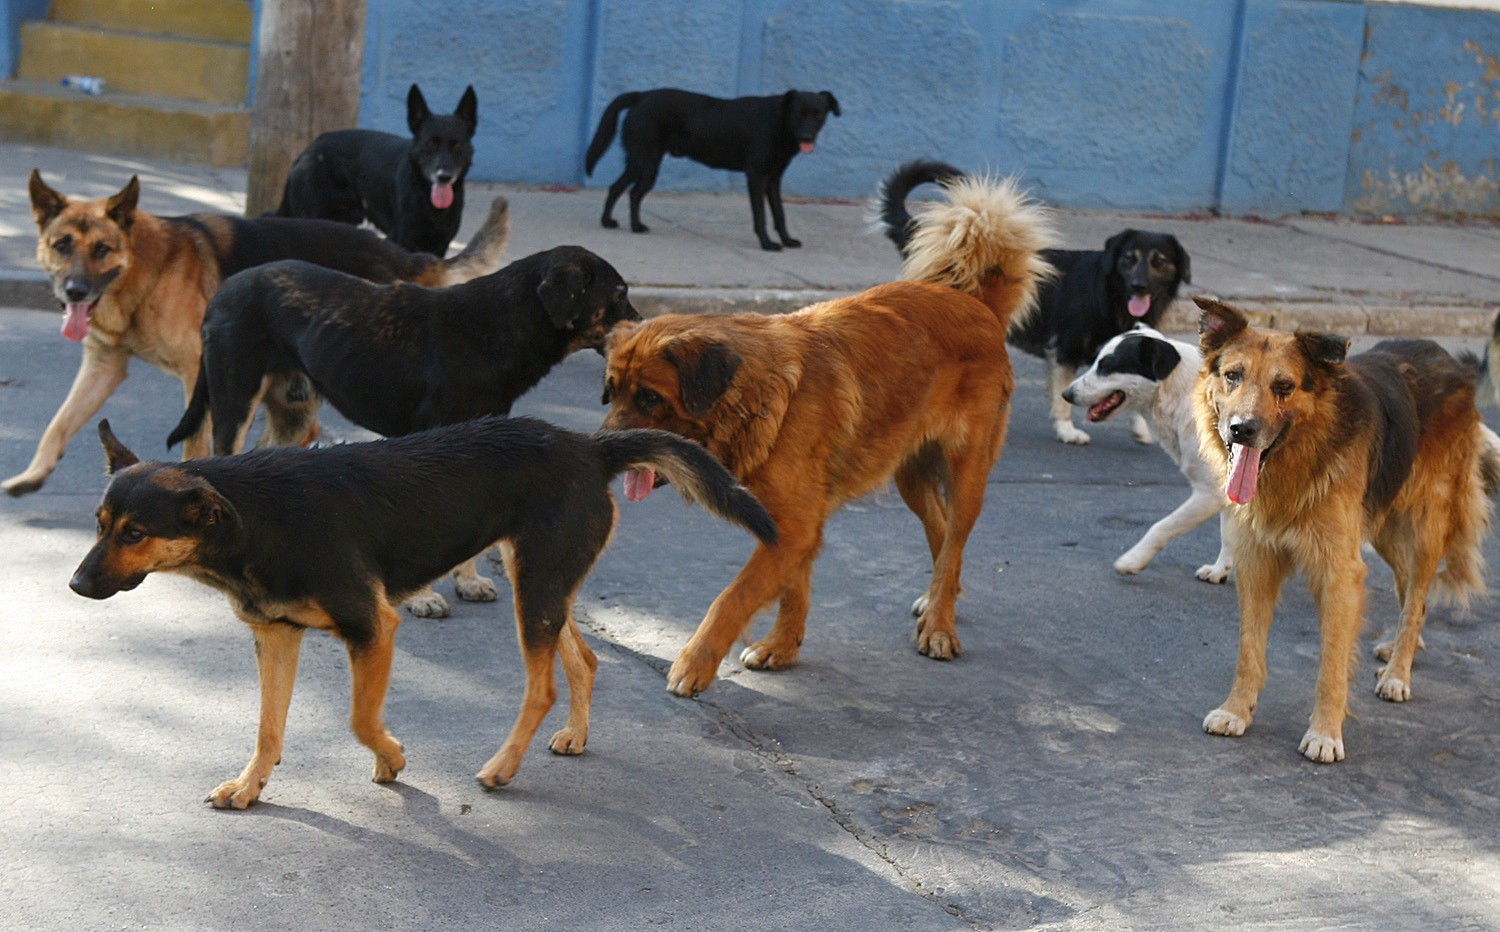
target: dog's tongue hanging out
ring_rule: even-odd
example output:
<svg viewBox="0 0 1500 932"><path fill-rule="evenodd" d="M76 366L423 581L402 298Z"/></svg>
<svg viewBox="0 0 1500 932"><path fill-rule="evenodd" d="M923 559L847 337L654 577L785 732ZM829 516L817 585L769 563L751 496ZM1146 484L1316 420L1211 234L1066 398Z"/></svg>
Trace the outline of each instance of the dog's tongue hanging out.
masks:
<svg viewBox="0 0 1500 932"><path fill-rule="evenodd" d="M1151 304L1151 300L1149 295L1134 295L1129 299L1128 306L1128 312L1134 317L1138 318L1143 317L1149 312Z"/></svg>
<svg viewBox="0 0 1500 932"><path fill-rule="evenodd" d="M1240 444L1232 444L1231 449L1230 472L1225 491L1227 497L1236 504L1247 504L1252 500L1256 492L1261 454L1261 450Z"/></svg>
<svg viewBox="0 0 1500 932"><path fill-rule="evenodd" d="M65 317L61 330L62 335L70 341L78 342L83 340L87 334L90 304L70 302L65 305Z"/></svg>
<svg viewBox="0 0 1500 932"><path fill-rule="evenodd" d="M434 182L431 189L431 200L432 206L438 209L448 209L454 201L454 191L451 183Z"/></svg>
<svg viewBox="0 0 1500 932"><path fill-rule="evenodd" d="M636 502L645 500L655 486L655 473L653 469L647 467L629 470L625 475L624 486L626 498L631 501Z"/></svg>
<svg viewBox="0 0 1500 932"><path fill-rule="evenodd" d="M800 150L803 153L811 153L814 149L814 143L811 141L804 141L799 144Z"/></svg>

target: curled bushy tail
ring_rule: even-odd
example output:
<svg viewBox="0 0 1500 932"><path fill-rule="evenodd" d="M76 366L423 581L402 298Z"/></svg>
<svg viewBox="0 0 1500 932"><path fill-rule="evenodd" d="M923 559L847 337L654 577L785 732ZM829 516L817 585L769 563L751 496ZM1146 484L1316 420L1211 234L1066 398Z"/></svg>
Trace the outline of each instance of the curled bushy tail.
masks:
<svg viewBox="0 0 1500 932"><path fill-rule="evenodd" d="M665 431L650 429L602 430L592 436L609 479L631 469L648 467L661 473L687 500L698 504L719 517L741 525L768 546L775 546L778 539L777 528L770 514L755 496L734 478L712 454L696 443Z"/></svg>
<svg viewBox="0 0 1500 932"><path fill-rule="evenodd" d="M493 201L485 222L463 250L458 254L441 262L444 268L442 284L448 286L464 283L472 279L495 272L500 268L502 258L508 246L509 226L508 200L502 196L497 196Z"/></svg>
<svg viewBox="0 0 1500 932"><path fill-rule="evenodd" d="M928 183L943 184L963 176L963 171L953 166L936 160L913 160L902 165L880 183L875 198L869 205L869 218L893 242L904 258L914 224L906 205L906 199L915 188Z"/></svg>
<svg viewBox="0 0 1500 932"><path fill-rule="evenodd" d="M1474 473L1459 491L1452 504L1448 541L1441 568L1435 580L1434 595L1443 600L1453 602L1466 610L1473 597L1486 595L1486 562L1483 551L1483 542L1491 526L1494 504L1491 498L1500 488L1500 436L1481 422L1477 427L1475 442L1477 449Z"/></svg>
<svg viewBox="0 0 1500 932"><path fill-rule="evenodd" d="M1058 243L1048 210L1021 191L1015 178L997 179L986 176L961 175L941 183L945 197L919 206L910 221L902 278L947 286L979 298L992 308L1007 331L1021 325L1034 308L1038 287L1055 272L1040 254Z"/></svg>
<svg viewBox="0 0 1500 932"><path fill-rule="evenodd" d="M616 97L606 108L601 117L599 125L586 153L585 174L590 175L600 159L613 140L620 111L635 105L643 96L641 92L627 92Z"/></svg>

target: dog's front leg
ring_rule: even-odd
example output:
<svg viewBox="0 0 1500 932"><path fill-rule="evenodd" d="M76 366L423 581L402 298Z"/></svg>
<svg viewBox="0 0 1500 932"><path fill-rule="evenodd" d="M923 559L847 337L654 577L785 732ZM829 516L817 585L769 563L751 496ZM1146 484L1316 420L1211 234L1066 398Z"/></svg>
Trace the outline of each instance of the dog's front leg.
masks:
<svg viewBox="0 0 1500 932"><path fill-rule="evenodd" d="M1206 716L1202 728L1211 735L1241 736L1250 725L1266 675L1266 646L1277 600L1284 581L1291 569L1291 562L1286 553L1246 543L1235 548L1236 584L1240 615L1238 658L1233 682L1229 695L1221 705Z"/></svg>
<svg viewBox="0 0 1500 932"><path fill-rule="evenodd" d="M275 765L280 763L287 715L295 680L304 629L296 625L252 623L261 693L260 721L254 754L238 778L223 782L205 800L217 808L245 809L257 800Z"/></svg>
<svg viewBox="0 0 1500 932"><path fill-rule="evenodd" d="M765 216L766 178L750 172L747 176L747 184L752 213L753 229L763 250L772 251L780 251L783 246L771 240L767 234Z"/></svg>
<svg viewBox="0 0 1500 932"><path fill-rule="evenodd" d="M1232 526L1226 512L1221 510L1219 516L1221 546L1215 563L1199 567L1195 574L1198 579L1215 584L1221 584L1227 580L1233 566L1232 553Z"/></svg>
<svg viewBox="0 0 1500 932"><path fill-rule="evenodd" d="M791 237L787 229L781 192L781 175L777 174L770 178L767 185L767 194L774 226L783 245L788 248L798 248L802 245L801 241Z"/></svg>
<svg viewBox="0 0 1500 932"><path fill-rule="evenodd" d="M1210 490L1195 488L1187 499L1172 512L1154 524L1133 547L1115 561L1112 568L1121 575L1132 575L1143 571L1163 548L1174 539L1194 529L1221 511L1224 506L1223 498L1217 489Z"/></svg>
<svg viewBox="0 0 1500 932"><path fill-rule="evenodd" d="M401 622L400 612L382 600L378 606L374 635L367 644L349 647L352 693L350 721L351 729L360 741L374 752L375 758L372 776L373 782L382 783L394 781L406 764L402 744L390 734L383 720L383 705L388 688L396 631Z"/></svg>
<svg viewBox="0 0 1500 932"><path fill-rule="evenodd" d="M1062 364L1049 355L1047 362L1047 387L1050 414L1058 440L1068 444L1085 445L1091 442L1090 435L1073 425L1072 418L1072 407L1062 396L1063 391L1073 382L1076 375L1076 369Z"/></svg>
<svg viewBox="0 0 1500 932"><path fill-rule="evenodd" d="M1357 540L1348 553L1331 555L1317 565L1308 567L1309 583L1318 606L1320 626L1320 659L1314 706L1309 728L1298 746L1302 754L1314 762L1331 763L1345 759L1342 728L1348 707L1348 678L1363 617L1366 567L1359 555Z"/></svg>
<svg viewBox="0 0 1500 932"><path fill-rule="evenodd" d="M85 339L82 362L68 395L45 430L32 460L25 471L0 483L0 488L13 497L37 491L56 467L69 441L100 409L106 400L127 377L129 351L105 345L93 339Z"/></svg>

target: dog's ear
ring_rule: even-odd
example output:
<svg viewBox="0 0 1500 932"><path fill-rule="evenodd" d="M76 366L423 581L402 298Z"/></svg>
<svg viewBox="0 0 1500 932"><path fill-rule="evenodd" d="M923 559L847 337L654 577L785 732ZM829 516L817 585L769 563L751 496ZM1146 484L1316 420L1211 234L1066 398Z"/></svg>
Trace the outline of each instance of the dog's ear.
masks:
<svg viewBox="0 0 1500 932"><path fill-rule="evenodd" d="M133 224L140 190L138 176L133 176L121 191L108 199L105 211L107 216L124 231L128 232Z"/></svg>
<svg viewBox="0 0 1500 932"><path fill-rule="evenodd" d="M679 399L689 415L698 418L705 417L728 389L743 362L739 354L724 344L715 342L697 345L679 345L665 351L664 356L679 372Z"/></svg>
<svg viewBox="0 0 1500 932"><path fill-rule="evenodd" d="M783 115L787 114L794 103L799 92L797 89L793 88L786 91L782 96L780 102L780 107Z"/></svg>
<svg viewBox="0 0 1500 932"><path fill-rule="evenodd" d="M1191 283L1190 257L1175 236L1167 235L1167 240L1175 251L1176 255L1175 260L1182 282Z"/></svg>
<svg viewBox="0 0 1500 932"><path fill-rule="evenodd" d="M413 136L418 135L422 126L431 114L424 97L417 84L413 83L410 87L407 100L408 120L409 129Z"/></svg>
<svg viewBox="0 0 1500 932"><path fill-rule="evenodd" d="M1163 340L1146 338L1140 341L1140 354L1144 369L1149 372L1153 381L1161 382L1168 377L1181 360L1181 355L1171 344Z"/></svg>
<svg viewBox="0 0 1500 932"><path fill-rule="evenodd" d="M1236 309L1211 297L1196 294L1193 299L1203 312L1199 321L1200 346L1206 354L1217 349L1248 327L1248 319Z"/></svg>
<svg viewBox="0 0 1500 932"><path fill-rule="evenodd" d="M1297 330L1294 336L1300 350L1309 361L1317 365L1328 368L1340 365L1346 358L1349 343L1348 339L1337 335L1318 332Z"/></svg>
<svg viewBox="0 0 1500 932"><path fill-rule="evenodd" d="M1127 240L1136 235L1137 231L1133 229L1126 229L1116 234L1107 240L1104 249L1107 254L1111 266L1117 264L1122 250Z"/></svg>
<svg viewBox="0 0 1500 932"><path fill-rule="evenodd" d="M830 91L824 90L819 93L826 101L828 105L828 111L835 117L841 116L841 110L838 102L834 96Z"/></svg>
<svg viewBox="0 0 1500 932"><path fill-rule="evenodd" d="M205 530L211 527L219 526L232 532L237 531L241 525L239 516L232 504L206 481L200 479L183 492L185 499L182 505L181 515L185 525L200 530Z"/></svg>
<svg viewBox="0 0 1500 932"><path fill-rule="evenodd" d="M453 113L468 126L471 136L477 127L477 96L472 84L466 89Z"/></svg>
<svg viewBox="0 0 1500 932"><path fill-rule="evenodd" d="M39 228L44 227L67 207L68 201L66 197L44 183L39 170L34 168L29 178L29 188L33 218Z"/></svg>
<svg viewBox="0 0 1500 932"><path fill-rule="evenodd" d="M553 326L558 329L569 329L573 327L580 308L580 302L586 283L586 274L578 265L568 262L561 262L550 267L542 281L537 287L536 292Z"/></svg>
<svg viewBox="0 0 1500 932"><path fill-rule="evenodd" d="M107 474L112 475L123 469L140 462L139 457L126 447L114 435L107 419L102 419L98 426L99 435L106 455Z"/></svg>

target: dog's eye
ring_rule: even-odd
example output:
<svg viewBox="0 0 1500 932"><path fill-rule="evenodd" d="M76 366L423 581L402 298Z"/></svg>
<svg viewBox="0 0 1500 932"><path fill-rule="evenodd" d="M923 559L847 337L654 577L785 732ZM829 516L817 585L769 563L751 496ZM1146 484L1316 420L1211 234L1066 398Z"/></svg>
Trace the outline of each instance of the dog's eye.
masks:
<svg viewBox="0 0 1500 932"><path fill-rule="evenodd" d="M95 260L102 260L108 256L112 251L112 247L104 243L97 243L92 250L92 255Z"/></svg>
<svg viewBox="0 0 1500 932"><path fill-rule="evenodd" d="M64 237L53 244L54 251L61 255L65 256L71 253L73 248L73 244L70 237Z"/></svg>
<svg viewBox="0 0 1500 932"><path fill-rule="evenodd" d="M1295 389L1295 384L1289 380L1275 380L1271 387L1273 394L1278 398L1283 400L1289 397Z"/></svg>
<svg viewBox="0 0 1500 932"><path fill-rule="evenodd" d="M107 531L107 526L105 522L102 518L96 518L96 534L101 537L105 535Z"/></svg>
<svg viewBox="0 0 1500 932"><path fill-rule="evenodd" d="M644 413L651 413L664 402L662 396L648 388L642 387L635 393L635 402L638 409Z"/></svg>
<svg viewBox="0 0 1500 932"><path fill-rule="evenodd" d="M1240 384L1242 377L1242 372L1238 370L1229 370L1224 373L1224 379L1227 385L1234 387Z"/></svg>
<svg viewBox="0 0 1500 932"><path fill-rule="evenodd" d="M144 540L147 535L139 529L134 527L126 527L121 531L119 536L121 541L126 544L131 545L137 544Z"/></svg>

